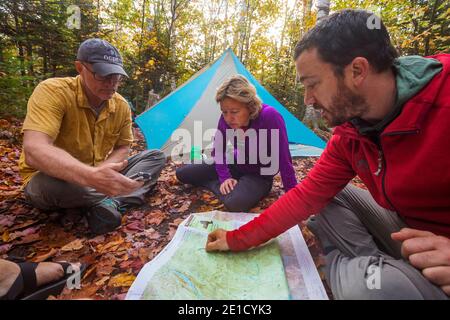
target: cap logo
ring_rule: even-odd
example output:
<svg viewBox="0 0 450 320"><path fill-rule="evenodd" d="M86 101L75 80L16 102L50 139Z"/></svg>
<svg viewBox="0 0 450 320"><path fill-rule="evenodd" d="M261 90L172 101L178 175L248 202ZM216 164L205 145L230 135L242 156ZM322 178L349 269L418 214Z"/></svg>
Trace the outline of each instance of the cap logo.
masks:
<svg viewBox="0 0 450 320"><path fill-rule="evenodd" d="M104 60L106 60L114 63L118 63L119 62L119 58L118 57L108 56L109 55L105 55L103 56Z"/></svg>

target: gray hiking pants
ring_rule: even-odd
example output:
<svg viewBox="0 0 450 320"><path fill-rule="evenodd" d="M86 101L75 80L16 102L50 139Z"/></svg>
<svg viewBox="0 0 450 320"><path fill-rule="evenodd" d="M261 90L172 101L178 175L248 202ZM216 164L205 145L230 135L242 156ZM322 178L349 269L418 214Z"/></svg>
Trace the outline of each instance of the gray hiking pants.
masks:
<svg viewBox="0 0 450 320"><path fill-rule="evenodd" d="M447 295L423 276L420 271L408 263L401 255L401 243L391 240L391 233L395 232L406 226L396 213L382 208L377 204L368 191L361 189L349 184L319 215L309 218L308 225L315 224L313 231L319 239L323 246L327 245L325 273L327 280L335 299L448 299Z"/></svg>
<svg viewBox="0 0 450 320"><path fill-rule="evenodd" d="M262 176L255 174L248 174L240 172L235 165L229 165L229 167L232 177L238 181L232 192L226 195L222 195L220 191L220 182L214 164L203 164L188 164L181 167L176 170L176 174L177 178L180 182L206 188L212 191L225 206L229 211L236 212L247 212L252 208L257 205L259 201L270 193L273 182L272 176Z"/></svg>
<svg viewBox="0 0 450 320"><path fill-rule="evenodd" d="M24 190L26 200L35 207L45 210L72 209L73 208L88 208L94 206L103 200L107 198L105 195L97 192L93 188L79 186L50 176L40 172L34 175ZM143 187L128 195L113 198L119 201L121 205L128 206L134 206L141 205L144 201L145 194L155 186L158 178L165 164L165 157L163 153L158 150L146 150L129 158L127 167L120 172L126 176L130 176L138 172L144 172L152 174L152 179L146 182Z"/></svg>

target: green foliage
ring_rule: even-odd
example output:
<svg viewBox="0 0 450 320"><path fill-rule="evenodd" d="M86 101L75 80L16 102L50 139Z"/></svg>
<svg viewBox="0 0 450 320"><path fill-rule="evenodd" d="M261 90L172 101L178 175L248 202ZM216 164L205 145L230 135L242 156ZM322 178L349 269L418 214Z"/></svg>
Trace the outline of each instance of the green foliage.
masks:
<svg viewBox="0 0 450 320"><path fill-rule="evenodd" d="M21 67L21 63L17 57L7 54L2 58L4 59L0 64L0 118L3 118L12 115L19 117L24 117L26 112L26 106L28 98L32 91L34 78L29 76L22 76L20 72Z"/></svg>
<svg viewBox="0 0 450 320"><path fill-rule="evenodd" d="M90 37L101 37L115 45L123 55L125 67L130 77L119 91L134 104L138 113L145 109L150 89L163 97L198 71L216 59L226 48L231 47L249 70L270 92L294 114L301 119L304 114L303 89L296 81L296 73L292 54L296 43L316 22L316 13L311 8L312 0L118 0L62 0L58 1L42 0L1 0L0 8L0 113L21 116L25 114L27 100L36 84L49 77L76 75L73 64L80 42ZM450 17L449 2L444 0L331 0L331 11L346 8L361 8L370 9L380 14L392 36L392 41L401 54L413 54L428 55L440 52L448 52L450 47L449 21ZM71 29L66 26L68 16L67 9L72 4L78 5L81 11L81 29Z"/></svg>

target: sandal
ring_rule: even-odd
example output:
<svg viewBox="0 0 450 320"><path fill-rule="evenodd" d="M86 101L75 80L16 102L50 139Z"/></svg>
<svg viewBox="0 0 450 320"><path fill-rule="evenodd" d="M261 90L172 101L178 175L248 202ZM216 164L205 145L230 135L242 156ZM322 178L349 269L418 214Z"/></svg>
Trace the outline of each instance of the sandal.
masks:
<svg viewBox="0 0 450 320"><path fill-rule="evenodd" d="M18 263L21 271L9 290L0 300L14 300L18 299L27 300L44 300L51 295L59 295L64 288L68 279L78 274L69 269L72 264L65 262L54 262L61 265L64 271L64 275L60 280L45 284L39 287L37 286L36 273L35 271L39 263L29 262L25 262L23 263ZM81 264L79 274L80 279L87 266L86 264Z"/></svg>

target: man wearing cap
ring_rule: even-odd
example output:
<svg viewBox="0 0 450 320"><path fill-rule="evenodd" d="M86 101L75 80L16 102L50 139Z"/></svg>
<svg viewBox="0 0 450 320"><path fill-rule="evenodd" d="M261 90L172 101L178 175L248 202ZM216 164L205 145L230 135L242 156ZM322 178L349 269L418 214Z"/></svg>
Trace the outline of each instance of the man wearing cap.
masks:
<svg viewBox="0 0 450 320"><path fill-rule="evenodd" d="M165 163L165 156L158 150L147 150L128 159L132 138L132 123L130 109L125 99L116 92L120 83L127 74L124 70L121 56L117 49L105 40L97 39L89 39L80 44L75 65L78 77L52 78L41 82L35 89L28 102L27 113L22 129L24 134L23 150L19 162L19 170L24 182L24 191L26 199L35 207L46 210L81 209L86 212L89 225L92 232L100 234L112 231L121 224L121 212L130 206L143 204L146 193L152 189ZM138 172L150 173L151 180L140 182L127 178Z"/></svg>

